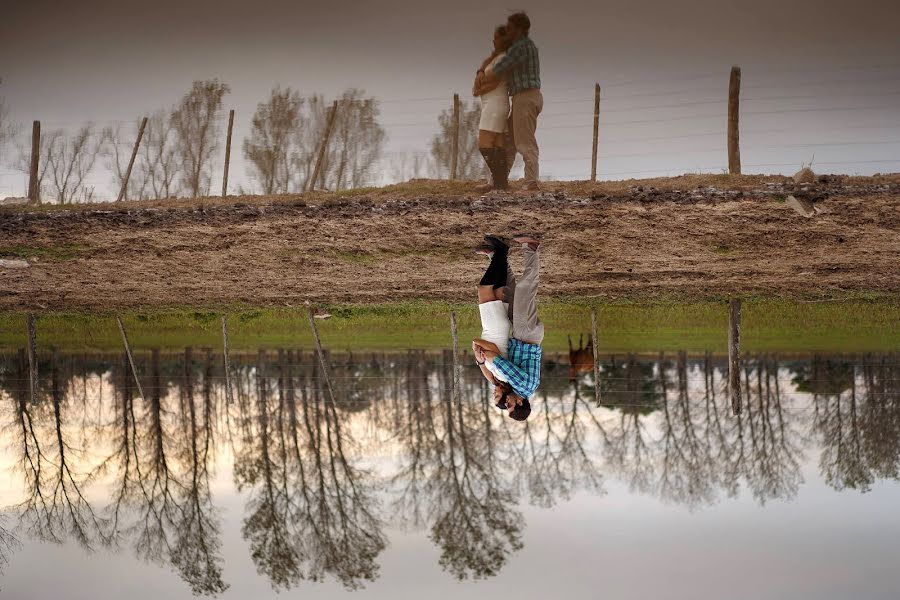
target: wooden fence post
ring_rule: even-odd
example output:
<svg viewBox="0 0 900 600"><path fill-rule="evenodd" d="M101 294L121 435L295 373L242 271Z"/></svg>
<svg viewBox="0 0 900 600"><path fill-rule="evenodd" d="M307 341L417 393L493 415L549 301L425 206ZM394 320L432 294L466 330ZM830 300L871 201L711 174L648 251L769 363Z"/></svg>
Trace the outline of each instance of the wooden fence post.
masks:
<svg viewBox="0 0 900 600"><path fill-rule="evenodd" d="M729 85L727 137L729 174L741 174L741 166L739 142L739 103L741 80L741 69L737 66L733 66L731 70Z"/></svg>
<svg viewBox="0 0 900 600"><path fill-rule="evenodd" d="M32 144L31 153L30 170L28 196L30 202L36 204L40 204L40 194L38 172L39 174L39 165L41 134L41 128L40 121L36 120L33 123Z"/></svg>
<svg viewBox="0 0 900 600"><path fill-rule="evenodd" d="M597 325L596 310L592 310L592 333L591 342L593 353L593 368L595 384L595 399L598 405L600 404L601 400L600 377L599 356L597 333Z"/></svg>
<svg viewBox="0 0 900 600"><path fill-rule="evenodd" d="M591 180L592 182L596 182L597 172L598 148L599 111L601 89L599 83L595 84L594 109L593 134L592 157Z"/></svg>
<svg viewBox="0 0 900 600"><path fill-rule="evenodd" d="M453 100L453 114L451 146L451 156L450 179L457 180L458 170L459 138L460 122L460 108L459 95L454 93Z"/></svg>
<svg viewBox="0 0 900 600"><path fill-rule="evenodd" d="M308 318L312 333L317 354L331 403L335 406L335 396L333 387L330 378L328 361L325 356L315 321L313 308L311 304L307 301L308 314Z"/></svg>
<svg viewBox="0 0 900 600"><path fill-rule="evenodd" d="M452 394L455 401L459 401L460 383L459 350L459 346L457 322L455 311L451 311L450 314L451 330L453 346L453 362L452 366L453 370L453 378L452 383L453 387Z"/></svg>
<svg viewBox="0 0 900 600"><path fill-rule="evenodd" d="M116 201L122 201L125 196L127 189L127 187L136 157L148 119L147 117L143 117L128 165L122 185Z"/></svg>
<svg viewBox="0 0 900 600"><path fill-rule="evenodd" d="M741 308L741 302L738 298L730 300L729 315L729 353L728 372L730 397L734 416L741 413L740 361Z"/></svg>
<svg viewBox="0 0 900 600"><path fill-rule="evenodd" d="M38 365L36 355L36 330L35 317L31 312L26 315L28 342L27 353L29 368L29 379L30 401L34 404L37 400L38 378Z"/></svg>
<svg viewBox="0 0 900 600"><path fill-rule="evenodd" d="M142 401L146 401L138 375L127 335L122 322L121 318L117 316L116 318L122 337L126 353L137 388Z"/></svg>
<svg viewBox="0 0 900 600"><path fill-rule="evenodd" d="M226 197L227 193L229 170L231 148L234 113L233 109L229 111L229 117L226 142L225 156L222 191L222 197Z"/></svg>
<svg viewBox="0 0 900 600"><path fill-rule="evenodd" d="M228 337L228 333L226 317L222 314L221 320L223 343L224 367L226 394L226 402L231 405L232 399L232 392L230 376L229 344Z"/></svg>
<svg viewBox="0 0 900 600"><path fill-rule="evenodd" d="M338 101L335 100L329 114L325 131L315 166L312 178L308 181L307 190L310 191L314 189L319 176L326 152L327 147L338 106Z"/></svg>

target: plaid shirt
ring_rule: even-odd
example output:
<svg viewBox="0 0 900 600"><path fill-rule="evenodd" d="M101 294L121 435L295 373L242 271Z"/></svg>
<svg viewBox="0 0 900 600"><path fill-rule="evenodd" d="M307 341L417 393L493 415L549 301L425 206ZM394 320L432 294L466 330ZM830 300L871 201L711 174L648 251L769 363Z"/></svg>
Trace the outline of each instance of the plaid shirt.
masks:
<svg viewBox="0 0 900 600"><path fill-rule="evenodd" d="M513 338L509 341L508 352L508 360L498 356L493 361L493 365L506 376L515 393L526 399L530 398L540 385L542 349L539 344L529 344Z"/></svg>
<svg viewBox="0 0 900 600"><path fill-rule="evenodd" d="M493 72L499 75L509 71L508 80L508 94L512 96L526 90L541 87L538 49L529 36L523 36L511 45L505 56L492 67Z"/></svg>

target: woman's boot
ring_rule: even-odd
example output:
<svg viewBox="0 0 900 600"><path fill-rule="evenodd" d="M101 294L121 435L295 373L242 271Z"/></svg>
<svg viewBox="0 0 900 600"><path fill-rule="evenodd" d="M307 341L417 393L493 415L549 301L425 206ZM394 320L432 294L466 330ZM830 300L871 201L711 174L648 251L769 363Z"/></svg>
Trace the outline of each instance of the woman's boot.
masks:
<svg viewBox="0 0 900 600"><path fill-rule="evenodd" d="M508 188L508 181L509 169L507 163L506 149L502 147L493 148L493 161L495 166L492 170L494 187L496 189L504 190Z"/></svg>

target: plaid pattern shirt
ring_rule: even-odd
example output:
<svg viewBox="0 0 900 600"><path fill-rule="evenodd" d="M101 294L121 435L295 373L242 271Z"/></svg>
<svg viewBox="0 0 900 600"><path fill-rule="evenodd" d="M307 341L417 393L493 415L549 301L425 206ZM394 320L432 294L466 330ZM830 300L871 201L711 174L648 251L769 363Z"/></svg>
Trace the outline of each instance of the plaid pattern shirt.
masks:
<svg viewBox="0 0 900 600"><path fill-rule="evenodd" d="M527 400L533 395L539 386L541 377L541 367L542 349L540 345L534 344L529 344L513 338L509 340L508 353L508 358L498 357L494 358L493 365L506 377L514 392Z"/></svg>
<svg viewBox="0 0 900 600"><path fill-rule="evenodd" d="M492 67L493 72L499 75L509 71L507 79L508 89L508 94L512 96L526 90L541 87L538 49L530 37L524 36L511 45L505 56Z"/></svg>

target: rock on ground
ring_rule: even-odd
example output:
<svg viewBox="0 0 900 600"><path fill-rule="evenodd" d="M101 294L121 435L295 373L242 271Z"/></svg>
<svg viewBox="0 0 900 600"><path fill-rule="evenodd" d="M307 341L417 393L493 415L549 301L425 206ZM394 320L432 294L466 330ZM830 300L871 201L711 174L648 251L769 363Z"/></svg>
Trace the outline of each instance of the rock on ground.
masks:
<svg viewBox="0 0 900 600"><path fill-rule="evenodd" d="M30 266L28 262L24 260L18 259L0 259L0 268L26 268Z"/></svg>
<svg viewBox="0 0 900 600"><path fill-rule="evenodd" d="M805 167L796 173L793 177L795 184L809 184L815 182L815 174L811 168Z"/></svg>

